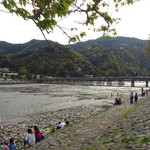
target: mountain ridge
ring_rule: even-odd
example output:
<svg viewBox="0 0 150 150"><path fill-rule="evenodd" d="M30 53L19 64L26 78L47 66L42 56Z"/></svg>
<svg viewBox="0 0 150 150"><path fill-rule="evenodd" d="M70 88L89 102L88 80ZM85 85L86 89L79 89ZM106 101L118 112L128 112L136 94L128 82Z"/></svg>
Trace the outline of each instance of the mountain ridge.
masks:
<svg viewBox="0 0 150 150"><path fill-rule="evenodd" d="M23 44L13 44L2 41L0 41L0 68L5 67L9 67L12 71L19 72L21 68L25 68L28 74L38 74L52 76L83 76L87 74L92 74L95 76L122 76L126 75L131 76L146 75L150 75L150 60L146 53L145 49L147 46L147 40L142 40L135 38L121 37L117 37L113 39L107 39L101 36L100 38L83 42L79 42L75 44L67 45L63 45L56 42L50 41L50 45L44 40L36 40L34 39L30 41Z"/></svg>

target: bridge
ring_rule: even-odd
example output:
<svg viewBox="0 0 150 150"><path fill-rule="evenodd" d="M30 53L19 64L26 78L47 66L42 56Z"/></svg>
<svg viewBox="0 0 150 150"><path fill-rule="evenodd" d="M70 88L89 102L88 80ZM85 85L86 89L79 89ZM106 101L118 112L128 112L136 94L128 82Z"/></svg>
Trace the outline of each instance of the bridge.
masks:
<svg viewBox="0 0 150 150"><path fill-rule="evenodd" d="M133 87L135 86L135 82L140 81L146 82L145 83L145 85L147 88L150 80L150 77L53 77L49 78L37 79L37 82L40 83L58 84L70 84L87 85L95 85L93 84L100 85L110 85L111 87L113 81L114 82L118 82L118 86L121 86L125 84L123 83L127 81L131 82L131 86Z"/></svg>

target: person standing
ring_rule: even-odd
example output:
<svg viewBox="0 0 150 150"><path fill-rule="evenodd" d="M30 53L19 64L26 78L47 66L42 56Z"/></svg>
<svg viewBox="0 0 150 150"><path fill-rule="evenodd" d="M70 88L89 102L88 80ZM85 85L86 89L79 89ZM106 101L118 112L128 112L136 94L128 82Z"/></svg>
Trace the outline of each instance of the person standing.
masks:
<svg viewBox="0 0 150 150"><path fill-rule="evenodd" d="M134 98L134 103L137 103L138 99L138 96L136 92Z"/></svg>
<svg viewBox="0 0 150 150"><path fill-rule="evenodd" d="M130 104L133 104L133 92L131 92L130 95Z"/></svg>
<svg viewBox="0 0 150 150"><path fill-rule="evenodd" d="M142 86L141 91L142 94L144 90Z"/></svg>

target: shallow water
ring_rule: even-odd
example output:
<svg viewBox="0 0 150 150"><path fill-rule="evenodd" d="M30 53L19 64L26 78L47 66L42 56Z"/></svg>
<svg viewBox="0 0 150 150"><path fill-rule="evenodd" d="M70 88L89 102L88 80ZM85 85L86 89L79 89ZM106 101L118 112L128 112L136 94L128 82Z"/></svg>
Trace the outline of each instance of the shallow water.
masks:
<svg viewBox="0 0 150 150"><path fill-rule="evenodd" d="M138 86L134 87L130 87L129 83L126 84L126 85L122 87L114 86L93 86L73 85L69 85L47 84L24 84L4 85L0 85L0 119L1 123L13 122L17 119L26 117L29 115L37 114L43 112L52 111L56 111L60 109L70 108L71 107L83 105L104 105L113 104L115 96L116 97L120 97L124 100L128 101L130 92L132 91L135 92L140 93L141 87L142 85L144 88L144 83L140 83ZM111 98L111 92L113 96Z"/></svg>

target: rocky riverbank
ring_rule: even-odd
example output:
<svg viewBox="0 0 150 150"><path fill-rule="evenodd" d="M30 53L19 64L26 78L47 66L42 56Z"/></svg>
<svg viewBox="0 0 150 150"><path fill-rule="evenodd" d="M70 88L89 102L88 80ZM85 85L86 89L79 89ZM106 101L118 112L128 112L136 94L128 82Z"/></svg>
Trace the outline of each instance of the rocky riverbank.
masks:
<svg viewBox="0 0 150 150"><path fill-rule="evenodd" d="M56 123L57 125L58 121L64 121L65 117L66 118L71 122L78 122L84 118L93 114L102 112L113 105L112 103L109 104L101 106L94 106L96 105L88 106L80 106L66 109L62 109L58 111L52 112L43 113L36 115L29 116L25 119L22 121L16 121L16 123L10 124L8 125L0 124L0 146L4 140L7 139L14 138L17 147L22 147L23 145L23 140L27 132L25 131L29 128L33 128L33 126L37 125L43 134L47 134L49 132L53 129L56 128Z"/></svg>

